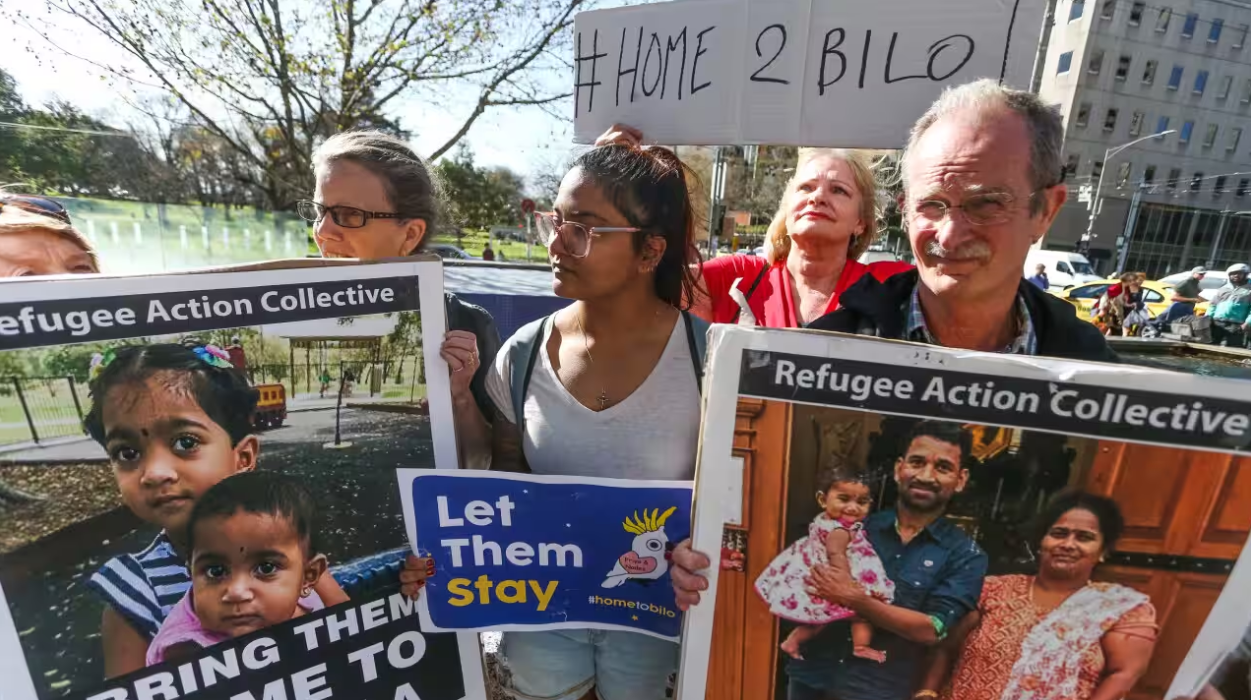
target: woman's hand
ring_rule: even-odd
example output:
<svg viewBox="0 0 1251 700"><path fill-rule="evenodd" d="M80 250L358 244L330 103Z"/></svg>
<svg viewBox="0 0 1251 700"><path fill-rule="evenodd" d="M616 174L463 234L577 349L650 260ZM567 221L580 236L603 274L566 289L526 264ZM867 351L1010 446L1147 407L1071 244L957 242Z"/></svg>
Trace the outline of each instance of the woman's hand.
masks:
<svg viewBox="0 0 1251 700"><path fill-rule="evenodd" d="M479 366L479 359L477 345L477 340L473 333L466 331L452 330L447 332L440 350L440 355L449 365L451 372L451 392L453 396L463 395L469 391L470 383Z"/></svg>
<svg viewBox="0 0 1251 700"><path fill-rule="evenodd" d="M711 567L711 561L706 555L692 550L690 540L688 539L681 542L671 554L670 569L671 580L675 593L676 603L680 610L685 611L700 602L700 592L708 589L708 580L696 572Z"/></svg>
<svg viewBox="0 0 1251 700"><path fill-rule="evenodd" d="M622 145L630 147L638 147L641 143L643 139L643 133L639 130L626 125L614 124L595 141L595 147L614 145Z"/></svg>
<svg viewBox="0 0 1251 700"><path fill-rule="evenodd" d="M417 599L425 585L427 578L434 575L435 571L433 559L429 558L419 558L411 554L406 557L399 575L402 595L411 599Z"/></svg>

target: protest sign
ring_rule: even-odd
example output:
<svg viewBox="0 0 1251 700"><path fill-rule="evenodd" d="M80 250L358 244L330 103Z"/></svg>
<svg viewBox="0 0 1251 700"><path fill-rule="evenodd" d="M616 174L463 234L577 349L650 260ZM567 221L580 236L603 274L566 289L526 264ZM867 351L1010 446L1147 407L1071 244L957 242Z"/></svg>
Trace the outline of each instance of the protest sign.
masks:
<svg viewBox="0 0 1251 700"><path fill-rule="evenodd" d="M400 487L415 549L435 559L437 574L429 580L420 607L424 627L461 630L622 629L678 641L682 619L668 575L668 557L674 545L688 537L692 488L689 483L472 472L436 473L400 469Z"/></svg>
<svg viewBox="0 0 1251 700"><path fill-rule="evenodd" d="M1142 669L1129 699L1192 697L1237 644L1251 621L1251 556L1246 555L1251 469L1251 405L1243 382L1131 367L968 352L847 336L716 327L712 335L692 546L723 563L709 572L710 592L686 617L678 698L772 698L778 676L845 697L866 686L902 698L924 689L972 699L1013 696L1015 687L1059 688L1057 697L1088 697L1111 671L1105 664L1109 630L1135 640L1116 650L1118 665ZM897 635L881 624L883 604L936 619L956 638L950 658L928 657L924 644ZM897 529L899 514L943 513L941 519L908 540ZM830 560L830 542L847 563L809 594L815 565ZM1035 598L1035 592L1059 581L1083 583L1070 597ZM972 628L957 625L975 606L981 614Z"/></svg>
<svg viewBox="0 0 1251 700"><path fill-rule="evenodd" d="M1016 0L881 0L869 3L852 0L684 0L578 13L575 23L574 60L575 140L589 143L616 122L641 128L650 142L693 145L753 143L875 148L901 148L913 122L947 86L987 77L1016 87L1028 87L1039 40L1045 3Z"/></svg>
<svg viewBox="0 0 1251 700"><path fill-rule="evenodd" d="M446 329L441 266L435 259L397 263L241 270L126 278L88 277L0 281L0 673L13 700L279 697L481 698L484 685L476 637L421 629L413 601L398 595L398 574L408 549L393 474L397 465L428 469L458 466L447 367L436 352ZM253 552L257 561L235 561L229 552ZM216 505L202 513L195 507L207 498Z"/></svg>

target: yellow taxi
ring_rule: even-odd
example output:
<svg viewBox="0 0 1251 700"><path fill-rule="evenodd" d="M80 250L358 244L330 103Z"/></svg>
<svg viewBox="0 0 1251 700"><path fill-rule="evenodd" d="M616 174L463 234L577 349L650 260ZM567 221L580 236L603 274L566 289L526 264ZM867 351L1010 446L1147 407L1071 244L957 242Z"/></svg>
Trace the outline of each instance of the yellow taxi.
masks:
<svg viewBox="0 0 1251 700"><path fill-rule="evenodd" d="M1060 291L1052 290L1050 293L1078 307L1078 316L1086 320L1090 320L1095 306L1110 286L1119 283L1119 279L1106 279L1074 286ZM1142 283L1143 298L1146 303L1149 316L1154 319L1171 304L1172 286L1158 281L1148 281ZM1209 306L1206 301L1196 305L1196 315L1205 315Z"/></svg>

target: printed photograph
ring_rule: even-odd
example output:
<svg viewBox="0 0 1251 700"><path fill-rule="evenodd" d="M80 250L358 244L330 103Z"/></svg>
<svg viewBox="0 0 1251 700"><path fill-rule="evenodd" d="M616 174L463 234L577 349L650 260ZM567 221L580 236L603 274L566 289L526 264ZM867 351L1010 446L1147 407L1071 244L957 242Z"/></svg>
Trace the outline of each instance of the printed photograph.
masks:
<svg viewBox="0 0 1251 700"><path fill-rule="evenodd" d="M192 658L204 648L393 587L409 550L395 478L396 466L435 467L420 311L399 312L0 352L0 580L39 698L82 697L101 682L157 664Z"/></svg>
<svg viewBox="0 0 1251 700"><path fill-rule="evenodd" d="M1251 465L1245 457L972 423L929 420L774 400L739 398L732 455L743 463L742 518L725 526L706 697L792 699L851 697L968 699L1126 697L1135 700L1163 699L1223 589L1251 530ZM1246 661L1236 655L1213 682L1246 691Z"/></svg>

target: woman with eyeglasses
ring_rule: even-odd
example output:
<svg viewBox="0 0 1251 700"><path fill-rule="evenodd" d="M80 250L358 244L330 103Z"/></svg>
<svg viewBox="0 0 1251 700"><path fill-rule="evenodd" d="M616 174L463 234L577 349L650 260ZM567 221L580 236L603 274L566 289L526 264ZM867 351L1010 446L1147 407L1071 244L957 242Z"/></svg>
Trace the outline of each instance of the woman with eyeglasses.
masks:
<svg viewBox="0 0 1251 700"><path fill-rule="evenodd" d="M419 252L437 225L439 208L437 187L426 165L404 141L383 132L361 131L340 133L326 140L312 156L316 182L314 200L299 202L299 215L313 223L315 242L324 257L370 260L407 256ZM439 353L450 365L454 418L463 468L484 468L490 456L490 429L486 419L492 409L483 381L501 343L492 317L485 310L447 293L445 301L449 328Z"/></svg>
<svg viewBox="0 0 1251 700"><path fill-rule="evenodd" d="M12 277L69 274L89 274L100 272L95 251L87 240L71 223L69 214L59 202L48 198L0 191L0 277Z"/></svg>
<svg viewBox="0 0 1251 700"><path fill-rule="evenodd" d="M553 268L555 294L575 301L567 308L522 328L505 343L486 382L495 409L493 467L544 474L640 479L685 480L693 478L700 419L701 348L707 325L681 309L692 290L691 266L699 261L693 243L695 227L685 167L670 150L612 145L594 149L579 157L560 185L554 211L537 215L538 229ZM572 629L536 632L505 632L501 654L510 673L513 697L550 700L610 699L662 700L677 669L679 647L675 643L632 632Z"/></svg>

